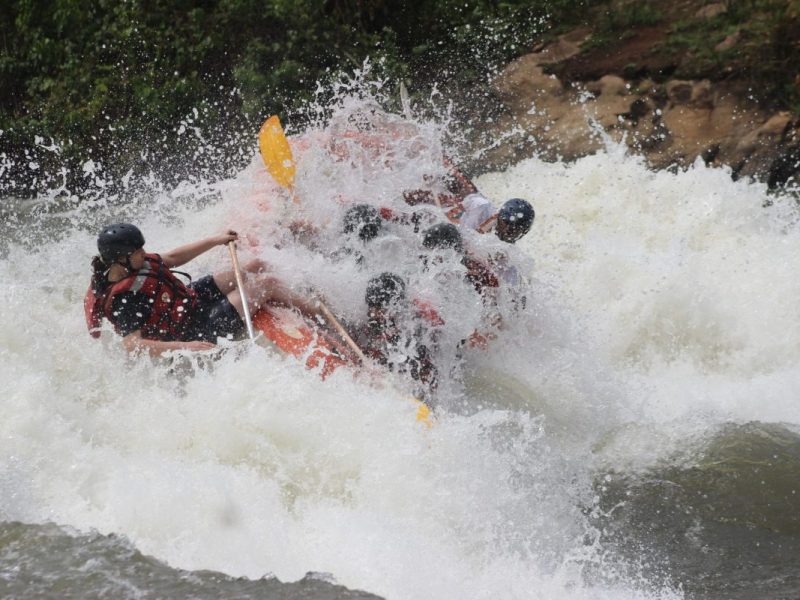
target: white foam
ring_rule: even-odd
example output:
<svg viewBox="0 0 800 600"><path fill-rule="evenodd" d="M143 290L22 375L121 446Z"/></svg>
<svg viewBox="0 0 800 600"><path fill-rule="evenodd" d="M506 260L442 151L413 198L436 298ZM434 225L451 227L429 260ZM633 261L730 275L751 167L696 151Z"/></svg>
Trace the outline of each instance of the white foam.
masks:
<svg viewBox="0 0 800 600"><path fill-rule="evenodd" d="M259 244L242 241L241 257L264 256L298 290L310 282L325 292L335 310L352 321L364 316L360 303L369 273L296 246L282 234L280 217L293 206L259 174L258 160L236 179L211 186L185 184L178 197L164 194L96 214L87 206L65 217L70 227L57 234L59 215L43 221L39 253L14 243L0 264L2 311L0 318L0 381L4 415L0 422L0 454L9 457L0 479L0 515L7 520L46 521L126 535L143 551L179 567L258 577L268 572L288 581L312 571L332 572L340 583L395 598L620 598L671 597L673 592L626 580L604 587L582 581L584 565L614 571L613 559L585 541L594 531L581 509L593 505L591 485L597 468L640 468L671 455L685 441L728 420L800 421L796 400L800 338L797 208L792 198L777 196L767 208L764 186L730 180L729 173L698 166L678 174L649 172L639 161L613 152L562 165L530 160L477 181L482 191L498 202L511 196L531 198L538 214L532 231L512 253L533 280L528 315L494 345L492 355L472 355L473 376L436 427L429 430L414 421L414 405L396 392L378 389L341 371L324 383L292 361L263 348L229 351L205 368L184 357L174 367L126 357L112 334L97 342L85 334L81 305L97 221L127 218L141 224L150 250L162 251L233 225ZM351 200L393 204L411 181L432 167L428 157L415 166L393 153L388 176L377 162L336 163L316 146L298 157L300 211L330 225L320 233L323 245L334 243L342 209L334 198L341 188ZM473 328L480 314L468 287L439 285L453 274L420 272L418 238L397 227L368 258L374 271L392 267L409 277L411 289L440 303L454 342ZM190 266L195 274L228 266L226 252L216 248ZM438 132L434 126L417 134L431 147L416 147L417 157L438 152ZM252 208L266 197L277 210L263 213Z"/></svg>

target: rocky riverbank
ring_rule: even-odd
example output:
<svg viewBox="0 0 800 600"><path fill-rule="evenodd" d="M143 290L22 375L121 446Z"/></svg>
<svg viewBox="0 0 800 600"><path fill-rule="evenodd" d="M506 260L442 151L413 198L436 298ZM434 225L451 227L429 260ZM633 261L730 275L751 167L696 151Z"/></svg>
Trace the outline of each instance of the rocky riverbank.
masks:
<svg viewBox="0 0 800 600"><path fill-rule="evenodd" d="M597 33L586 27L577 28L537 47L508 64L493 81L493 87L506 109L492 126L495 137L506 135L506 141L488 154L489 162L499 166L535 152L546 158L570 160L595 152L603 146L604 133L617 142L623 142L655 168L689 165L700 159L711 165L728 165L734 178L750 177L765 181L773 188L800 183L800 121L797 114L765 103L763 90L754 88L750 79L737 75L735 60L709 77L690 79L679 76L693 71L680 66L693 58L691 54L679 56L666 51L665 37L675 29L675 20L665 20L655 27L641 27L598 49L592 45ZM706 5L685 2L680 17L700 22L721 18L727 9L725 3ZM727 35L712 50L722 55L737 56L735 49L745 41L743 28Z"/></svg>

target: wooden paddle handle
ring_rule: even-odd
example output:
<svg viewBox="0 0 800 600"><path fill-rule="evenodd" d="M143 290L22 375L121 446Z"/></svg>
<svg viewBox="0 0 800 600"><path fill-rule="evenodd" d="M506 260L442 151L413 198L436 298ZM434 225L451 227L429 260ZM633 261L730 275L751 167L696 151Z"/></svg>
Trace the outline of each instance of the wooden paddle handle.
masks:
<svg viewBox="0 0 800 600"><path fill-rule="evenodd" d="M362 362L366 361L366 357L356 343L351 337L339 321L321 300L318 300L319 307L326 319L332 324L339 334Z"/></svg>
<svg viewBox="0 0 800 600"><path fill-rule="evenodd" d="M228 245L233 265L234 273L242 302L246 326L249 337L252 341L255 337L252 322L242 276L235 247L235 242L231 241Z"/></svg>

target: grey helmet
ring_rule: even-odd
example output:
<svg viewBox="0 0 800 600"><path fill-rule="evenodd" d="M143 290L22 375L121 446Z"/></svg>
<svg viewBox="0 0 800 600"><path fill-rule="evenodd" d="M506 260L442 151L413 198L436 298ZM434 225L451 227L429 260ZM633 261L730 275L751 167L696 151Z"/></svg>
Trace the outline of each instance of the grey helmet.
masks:
<svg viewBox="0 0 800 600"><path fill-rule="evenodd" d="M343 220L343 229L344 233L351 234L355 233L361 241L367 242L377 237L382 227L382 220L379 213L376 208L367 204L358 204L348 209L345 213Z"/></svg>
<svg viewBox="0 0 800 600"><path fill-rule="evenodd" d="M464 249L462 237L457 227L451 223L439 223L427 229L423 233L423 247L430 249L452 249L459 253L463 253Z"/></svg>
<svg viewBox="0 0 800 600"><path fill-rule="evenodd" d="M406 286L404 281L397 275L389 272L385 272L369 280L366 290L365 299L367 305L371 308L384 309L390 305L399 303L405 299L406 295Z"/></svg>
<svg viewBox="0 0 800 600"><path fill-rule="evenodd" d="M136 226L126 223L118 223L105 226L97 238L97 247L101 258L105 264L109 265L119 258L128 256L135 251L144 246L145 240L142 233Z"/></svg>
<svg viewBox="0 0 800 600"><path fill-rule="evenodd" d="M530 203L523 199L517 198L512 198L503 204L498 212L497 217L498 224L497 235L500 239L509 243L513 243L526 234L530 229L534 220L535 214L533 208Z"/></svg>

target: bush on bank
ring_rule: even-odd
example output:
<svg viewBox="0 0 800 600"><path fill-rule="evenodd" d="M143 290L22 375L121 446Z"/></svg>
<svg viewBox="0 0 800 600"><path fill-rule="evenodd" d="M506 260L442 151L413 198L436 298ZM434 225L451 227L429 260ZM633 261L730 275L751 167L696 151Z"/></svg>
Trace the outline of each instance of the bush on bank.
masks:
<svg viewBox="0 0 800 600"><path fill-rule="evenodd" d="M360 67L367 56L393 81L405 80L410 90L424 98L435 83L446 97L486 109L490 74L514 57L531 49L535 41L584 24L595 30L595 45L623 39L630 28L658 23L667 13L664 5L652 0L412 0L400 3L387 0L9 0L0 6L0 195L27 195L60 186L74 193L95 185L98 163L111 183L152 173L167 184L200 173L207 177L230 175L251 155L255 129L270 112L301 123L303 106L312 98L319 82ZM727 13L708 21L673 24L664 51L680 51L696 58L684 65L704 75L720 68L719 60L737 60L756 88L766 90L786 106L798 108L798 87L791 67L798 57L800 0L726 0ZM736 28L742 29L745 42L736 56L719 56L706 47Z"/></svg>
<svg viewBox="0 0 800 600"><path fill-rule="evenodd" d="M254 129L271 112L292 116L312 95L317 83L336 72L359 67L367 56L380 62L387 77L413 77L416 90L425 87L447 70L463 83L483 78L488 65L512 57L541 27L542 19L558 19L574 2L459 0L390 2L385 0L14 0L0 4L0 194L27 194L63 184L73 192L92 184L93 165L102 164L106 173L119 178L131 170L133 177L151 172L180 179L194 172L222 175L238 166L252 147Z"/></svg>

